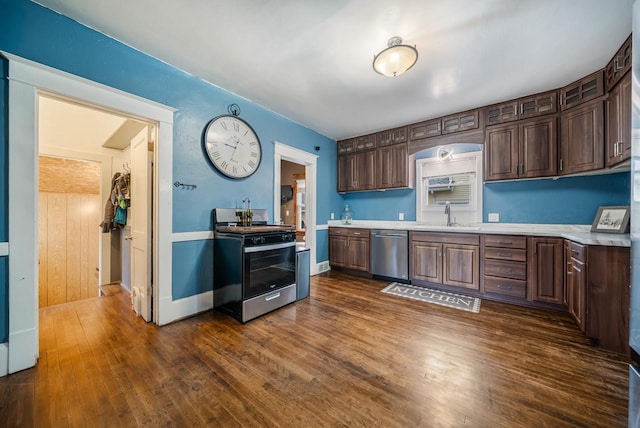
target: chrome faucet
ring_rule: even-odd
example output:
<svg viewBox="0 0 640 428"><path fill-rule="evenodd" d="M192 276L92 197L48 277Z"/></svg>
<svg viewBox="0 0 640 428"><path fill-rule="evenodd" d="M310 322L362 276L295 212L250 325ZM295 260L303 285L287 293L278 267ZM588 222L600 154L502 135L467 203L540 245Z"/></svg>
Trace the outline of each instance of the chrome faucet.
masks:
<svg viewBox="0 0 640 428"><path fill-rule="evenodd" d="M451 212L450 203L448 200L445 205L445 208L444 213L447 217L447 227L452 226L451 217Z"/></svg>

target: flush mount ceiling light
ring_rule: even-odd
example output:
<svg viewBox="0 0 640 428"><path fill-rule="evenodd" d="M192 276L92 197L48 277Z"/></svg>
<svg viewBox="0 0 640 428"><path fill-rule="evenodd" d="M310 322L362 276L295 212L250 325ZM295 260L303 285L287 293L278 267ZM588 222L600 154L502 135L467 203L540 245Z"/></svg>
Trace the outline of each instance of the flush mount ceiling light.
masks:
<svg viewBox="0 0 640 428"><path fill-rule="evenodd" d="M381 51L378 55L374 55L373 66L374 70L378 73L386 76L393 77L401 75L413 66L417 62L418 54L416 48L408 45L402 44L402 38L396 36L389 39L388 43L388 47Z"/></svg>

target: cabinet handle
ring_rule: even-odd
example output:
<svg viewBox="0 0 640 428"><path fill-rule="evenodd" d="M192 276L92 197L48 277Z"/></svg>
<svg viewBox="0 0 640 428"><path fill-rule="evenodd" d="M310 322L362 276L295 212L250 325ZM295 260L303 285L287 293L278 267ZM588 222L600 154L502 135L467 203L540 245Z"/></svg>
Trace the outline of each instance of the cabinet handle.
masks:
<svg viewBox="0 0 640 428"><path fill-rule="evenodd" d="M561 172L563 169L563 159L560 159L560 168L559 168Z"/></svg>
<svg viewBox="0 0 640 428"><path fill-rule="evenodd" d="M564 94L560 93L559 98L559 105L563 105L563 95Z"/></svg>
<svg viewBox="0 0 640 428"><path fill-rule="evenodd" d="M512 288L512 286L505 285L499 284L498 283L497 288L502 289L511 290Z"/></svg>
<svg viewBox="0 0 640 428"><path fill-rule="evenodd" d="M572 272L571 271L567 271L567 275L572 275Z"/></svg>
<svg viewBox="0 0 640 428"><path fill-rule="evenodd" d="M512 257L512 253L499 253L498 255L501 257Z"/></svg>
<svg viewBox="0 0 640 428"><path fill-rule="evenodd" d="M500 272L507 273L511 273L512 271L512 269L510 268L500 268L498 269Z"/></svg>
<svg viewBox="0 0 640 428"><path fill-rule="evenodd" d="M514 243L511 241L498 241L498 244L503 245L511 245Z"/></svg>
<svg viewBox="0 0 640 428"><path fill-rule="evenodd" d="M353 232L354 235L361 235L361 233L359 232Z"/></svg>
<svg viewBox="0 0 640 428"><path fill-rule="evenodd" d="M614 71L618 71L622 69L624 67L620 66L619 60L619 56L616 56L614 60Z"/></svg>
<svg viewBox="0 0 640 428"><path fill-rule="evenodd" d="M618 142L614 143L614 157L617 157L618 155Z"/></svg>
<svg viewBox="0 0 640 428"><path fill-rule="evenodd" d="M524 111L524 104L520 104L520 115L523 115Z"/></svg>
<svg viewBox="0 0 640 428"><path fill-rule="evenodd" d="M520 165L520 174L523 175L524 175L524 165L522 162Z"/></svg>
<svg viewBox="0 0 640 428"><path fill-rule="evenodd" d="M519 165L520 164L516 163L515 162L514 167L516 175L519 175Z"/></svg>

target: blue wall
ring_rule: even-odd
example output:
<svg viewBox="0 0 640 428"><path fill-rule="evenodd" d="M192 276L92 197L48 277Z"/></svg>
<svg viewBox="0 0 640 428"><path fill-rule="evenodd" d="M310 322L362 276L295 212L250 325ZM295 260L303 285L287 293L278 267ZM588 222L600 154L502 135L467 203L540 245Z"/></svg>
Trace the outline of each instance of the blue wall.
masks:
<svg viewBox="0 0 640 428"><path fill-rule="evenodd" d="M599 206L606 205L630 205L630 172L614 174L563 178L486 183L483 187L483 222L487 221L488 213L499 213L501 223L584 224L591 224ZM352 209L354 220L398 220L398 213L403 212L406 221L415 221L415 190L392 190L384 192L363 192L342 195L343 203L348 203ZM340 212L336 212L336 219L340 217Z"/></svg>
<svg viewBox="0 0 640 428"><path fill-rule="evenodd" d="M195 291L189 286L194 283L196 287L195 293L200 293L211 290L213 281L213 240L201 240L197 241L177 242L173 243L172 293L173 300L176 300L193 295Z"/></svg>
<svg viewBox="0 0 640 428"><path fill-rule="evenodd" d="M277 141L318 155L318 197L317 224L326 223L331 213L341 209L342 203L336 192L336 145L334 141L251 102L192 76L47 9L25 0L0 0L0 49L7 52L170 106L178 109L174 117L173 180L198 185L196 190L173 189L173 232L211 231L210 214L213 207L234 207L245 197L250 197L254 208L266 208L273 213L273 169L274 153L273 142ZM209 163L202 146L202 136L207 123L214 117L227 113L227 106L232 103L238 104L242 110L240 116L252 125L261 140L264 155L260 167L254 175L244 180L231 180L219 174ZM211 289L212 268L210 264L198 262L210 256L208 246L199 241L180 243L174 246L174 289L177 298L190 296ZM4 230L6 235L6 183L0 182L0 211L0 241ZM329 259L327 246L318 247L317 260L322 261ZM327 231L319 231L317 239L322 242L326 239ZM0 148L5 148L7 136L2 134ZM0 283L0 293L6 290L5 284ZM321 151L315 151L314 146L319 146Z"/></svg>
<svg viewBox="0 0 640 428"><path fill-rule="evenodd" d="M608 205L630 205L630 172L625 172L607 175L560 178L556 180L551 179L484 184L484 206L483 221L487 221L487 213L499 212L501 222L512 223L582 224L592 224L599 206Z"/></svg>

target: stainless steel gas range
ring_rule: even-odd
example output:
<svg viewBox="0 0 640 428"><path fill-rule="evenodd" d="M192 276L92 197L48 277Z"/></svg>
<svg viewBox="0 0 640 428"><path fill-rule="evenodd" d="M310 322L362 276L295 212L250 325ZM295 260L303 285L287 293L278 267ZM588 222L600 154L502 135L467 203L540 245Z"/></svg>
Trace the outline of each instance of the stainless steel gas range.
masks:
<svg viewBox="0 0 640 428"><path fill-rule="evenodd" d="M269 225L267 210L253 210L251 226L239 225L242 218L235 209L225 209L217 208L213 210L214 238L214 308L230 315L243 323L286 305L296 300L295 268L296 240L294 226Z"/></svg>

